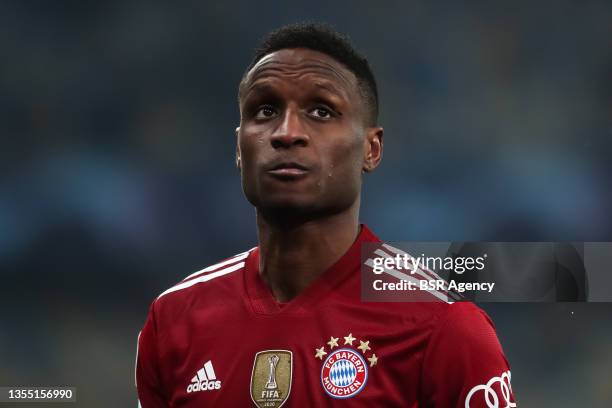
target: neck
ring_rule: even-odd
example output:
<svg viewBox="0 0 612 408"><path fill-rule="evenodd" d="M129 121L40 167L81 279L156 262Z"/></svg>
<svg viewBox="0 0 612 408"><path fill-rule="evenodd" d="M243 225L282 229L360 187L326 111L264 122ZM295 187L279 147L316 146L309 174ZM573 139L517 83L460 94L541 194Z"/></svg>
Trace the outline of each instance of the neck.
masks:
<svg viewBox="0 0 612 408"><path fill-rule="evenodd" d="M277 300L281 302L289 301L301 293L313 281L342 257L354 242L359 233L358 215L359 211L359 199L351 208L341 213L293 224L285 222L279 223L270 220L257 211L257 221L260 252L259 265L260 275Z"/></svg>

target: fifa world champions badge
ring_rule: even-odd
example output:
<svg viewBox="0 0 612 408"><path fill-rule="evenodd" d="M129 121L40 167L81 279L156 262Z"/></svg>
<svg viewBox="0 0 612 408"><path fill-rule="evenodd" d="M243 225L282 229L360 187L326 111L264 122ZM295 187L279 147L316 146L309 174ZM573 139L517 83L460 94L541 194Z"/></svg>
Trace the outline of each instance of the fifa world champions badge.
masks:
<svg viewBox="0 0 612 408"><path fill-rule="evenodd" d="M322 360L322 365L320 377L322 386L325 392L331 397L344 399L353 397L363 390L366 385L368 378L368 371L378 363L378 356L372 351L368 340L359 340L350 333L343 338L343 342L340 337L331 337L327 343L328 347L323 346L315 349L315 358Z"/></svg>
<svg viewBox="0 0 612 408"><path fill-rule="evenodd" d="M287 350L268 350L259 352L256 354L252 372L251 385L251 398L255 405L260 408L277 408L283 405L289 396L291 388L293 366L293 359L292 352Z"/></svg>

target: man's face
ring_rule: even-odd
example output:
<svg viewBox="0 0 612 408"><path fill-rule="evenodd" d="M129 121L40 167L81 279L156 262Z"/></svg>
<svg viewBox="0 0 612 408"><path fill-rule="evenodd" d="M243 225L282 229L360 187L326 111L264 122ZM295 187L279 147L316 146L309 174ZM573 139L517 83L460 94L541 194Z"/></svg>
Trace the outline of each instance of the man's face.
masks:
<svg viewBox="0 0 612 408"><path fill-rule="evenodd" d="M365 125L366 111L353 73L331 57L315 51L300 48L279 50L264 57L247 74L240 93L240 106L241 122L238 130L237 163L241 172L243 189L248 200L262 212L272 214L279 212L304 215L342 212L355 203L360 193L362 171L370 149Z"/></svg>

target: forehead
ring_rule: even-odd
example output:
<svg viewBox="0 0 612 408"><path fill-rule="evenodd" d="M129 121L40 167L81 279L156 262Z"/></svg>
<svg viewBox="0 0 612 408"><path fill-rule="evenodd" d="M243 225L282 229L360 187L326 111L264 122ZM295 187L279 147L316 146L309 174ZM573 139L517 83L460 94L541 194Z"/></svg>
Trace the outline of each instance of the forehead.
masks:
<svg viewBox="0 0 612 408"><path fill-rule="evenodd" d="M326 80L343 88L350 93L356 92L357 80L354 74L342 64L326 54L317 51L301 48L294 49L284 49L268 54L259 60L255 66L247 73L241 85L241 94L258 82L273 78L282 78L290 80L308 79L314 77Z"/></svg>

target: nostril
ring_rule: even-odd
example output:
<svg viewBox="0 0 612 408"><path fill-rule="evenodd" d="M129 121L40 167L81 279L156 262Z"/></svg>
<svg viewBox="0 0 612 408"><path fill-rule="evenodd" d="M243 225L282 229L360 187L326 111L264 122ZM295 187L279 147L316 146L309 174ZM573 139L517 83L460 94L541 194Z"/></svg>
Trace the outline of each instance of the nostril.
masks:
<svg viewBox="0 0 612 408"><path fill-rule="evenodd" d="M275 136L270 139L272 147L276 149L283 148L288 148L294 146L301 146L303 147L307 145L307 136L291 135L285 135L283 136Z"/></svg>
<svg viewBox="0 0 612 408"><path fill-rule="evenodd" d="M283 143L279 140L277 139L273 139L271 142L273 148L275 149L279 149L279 148L283 147Z"/></svg>

